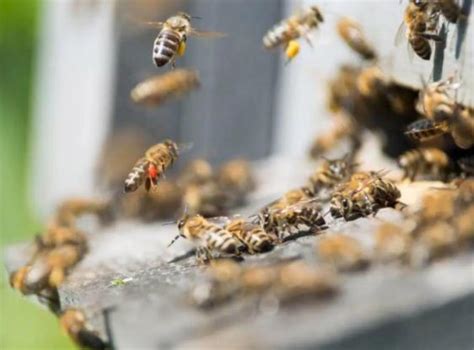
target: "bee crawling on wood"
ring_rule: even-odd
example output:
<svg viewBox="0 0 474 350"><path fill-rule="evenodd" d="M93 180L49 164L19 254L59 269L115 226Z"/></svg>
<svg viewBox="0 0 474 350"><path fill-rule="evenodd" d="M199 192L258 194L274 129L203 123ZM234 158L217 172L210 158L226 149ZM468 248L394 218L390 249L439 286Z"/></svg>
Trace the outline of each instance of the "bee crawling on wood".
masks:
<svg viewBox="0 0 474 350"><path fill-rule="evenodd" d="M172 241L169 245L170 246L180 237L186 238L197 245L197 252L196 257L199 262L205 263L217 257L216 255L238 256L245 251L245 245L230 232L226 229L200 215L191 215L185 214L178 222L179 233Z"/></svg>
<svg viewBox="0 0 474 350"><path fill-rule="evenodd" d="M347 221L374 214L375 215L379 209L387 207L395 208L398 204L402 204L398 200L402 195L394 183L383 178L380 173L374 172L365 173L360 172L352 175L350 179L336 188L331 199L330 208L331 215L335 218L343 217Z"/></svg>
<svg viewBox="0 0 474 350"><path fill-rule="evenodd" d="M276 242L276 237L273 236L264 231L262 227L259 225L252 223L240 218L232 220L225 225L225 229L234 235L238 239L246 246L246 250L251 254L262 253L272 250Z"/></svg>
<svg viewBox="0 0 474 350"><path fill-rule="evenodd" d="M302 234L315 234L327 228L325 219L321 213L321 204L315 199L299 201L291 205L280 207L265 207L257 214L256 222L267 232L276 236L283 241L295 238Z"/></svg>
<svg viewBox="0 0 474 350"><path fill-rule="evenodd" d="M382 224L377 231L375 237L375 250L377 258L383 261L405 261L408 257L412 244L412 238L409 232L406 232L403 227L387 222Z"/></svg>
<svg viewBox="0 0 474 350"><path fill-rule="evenodd" d="M317 6L311 6L311 7L300 12L284 20L277 24L267 32L263 38L263 44L266 49L273 49L282 46L285 48L286 55L288 60L292 59L299 53L299 45L297 40L302 37L311 45L309 37L310 31L317 28L324 20L322 14Z"/></svg>
<svg viewBox="0 0 474 350"><path fill-rule="evenodd" d="M346 235L340 234L327 234L319 239L317 247L318 256L325 262L334 266L341 271L347 271L360 269L366 267L369 263L369 259L367 254L357 240Z"/></svg>
<svg viewBox="0 0 474 350"><path fill-rule="evenodd" d="M410 150L401 155L398 160L399 165L404 171L404 178L408 178L412 181L419 175L429 175L436 179L446 179L450 165L450 160L447 154L441 150L436 148L420 148L416 149Z"/></svg>
<svg viewBox="0 0 474 350"><path fill-rule="evenodd" d="M345 43L365 60L371 60L376 59L376 54L375 50L371 44L367 40L363 32L361 25L354 20L348 17L343 17L338 21L337 25L337 29L339 36L343 39Z"/></svg>
<svg viewBox="0 0 474 350"><path fill-rule="evenodd" d="M191 26L191 21L193 17L188 14L183 12L180 12L174 16L170 17L164 22L148 22L148 24L160 29L160 31L154 42L153 49L153 61L157 67L161 67L171 62L173 69L175 66L176 56L183 56L185 52L187 39L189 36L204 37L221 37L225 34L216 32L203 32L197 30Z"/></svg>
<svg viewBox="0 0 474 350"><path fill-rule="evenodd" d="M149 105L159 105L167 100L184 94L199 87L200 83L197 71L181 69L177 69L161 75L155 76L141 82L133 88L130 95L133 101L138 104Z"/></svg>
<svg viewBox="0 0 474 350"><path fill-rule="evenodd" d="M92 329L88 323L85 314L80 309L74 308L68 308L60 315L59 319L60 325L63 330L74 342L77 345L81 348L85 348L95 350L101 350L110 349L109 345L100 338L98 333Z"/></svg>
<svg viewBox="0 0 474 350"><path fill-rule="evenodd" d="M210 280L206 283L197 285L192 292L192 300L195 305L202 307L209 307L218 305L224 301L240 296L246 296L262 298L270 296L283 303L298 301L306 297L324 297L333 295L338 290L338 282L335 274L331 269L313 267L302 261L288 262L270 266L253 266L243 267L232 261L221 260L212 263L210 269Z"/></svg>
<svg viewBox="0 0 474 350"><path fill-rule="evenodd" d="M175 162L178 157L179 152L179 148L177 144L170 140L166 140L161 143L154 145L147 150L143 158L139 159L125 180L124 187L125 192L131 192L135 191L145 182L145 188L148 192L152 186L157 186L158 181L163 175L166 170Z"/></svg>

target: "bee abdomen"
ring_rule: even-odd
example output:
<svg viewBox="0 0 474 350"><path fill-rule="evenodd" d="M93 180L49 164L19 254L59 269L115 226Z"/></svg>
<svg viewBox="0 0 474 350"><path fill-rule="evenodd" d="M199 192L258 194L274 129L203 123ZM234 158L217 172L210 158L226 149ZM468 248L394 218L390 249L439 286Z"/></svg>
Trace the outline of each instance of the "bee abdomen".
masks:
<svg viewBox="0 0 474 350"><path fill-rule="evenodd" d="M297 38L289 35L287 25L280 23L269 30L263 39L263 44L265 48L270 49L274 48L282 44L286 41Z"/></svg>
<svg viewBox="0 0 474 350"><path fill-rule="evenodd" d="M448 130L446 123L436 123L428 119L422 119L409 124L405 133L406 135L415 140L423 141L432 138L436 137L443 134L447 132Z"/></svg>
<svg viewBox="0 0 474 350"><path fill-rule="evenodd" d="M146 177L146 169L149 162L143 159L138 161L132 170L127 177L124 183L124 188L125 192L132 192L137 190L141 185L144 181Z"/></svg>
<svg viewBox="0 0 474 350"><path fill-rule="evenodd" d="M411 36L409 40L410 44L417 55L424 60L430 60L432 51L431 46L428 40L420 36L416 35L412 36Z"/></svg>
<svg viewBox="0 0 474 350"><path fill-rule="evenodd" d="M153 54L153 59L157 67L163 66L169 62L174 56L177 52L181 39L180 35L173 31L169 30L162 30L159 34L154 43Z"/></svg>

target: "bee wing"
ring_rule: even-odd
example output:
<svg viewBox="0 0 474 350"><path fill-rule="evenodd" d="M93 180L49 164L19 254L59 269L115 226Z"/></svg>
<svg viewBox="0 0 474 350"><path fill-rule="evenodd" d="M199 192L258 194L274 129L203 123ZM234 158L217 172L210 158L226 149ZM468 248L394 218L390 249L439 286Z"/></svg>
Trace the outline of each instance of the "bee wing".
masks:
<svg viewBox="0 0 474 350"><path fill-rule="evenodd" d="M394 42L396 46L399 46L402 42L405 37L406 29L406 25L404 21L402 21L398 28L397 32L396 33L395 40Z"/></svg>
<svg viewBox="0 0 474 350"><path fill-rule="evenodd" d="M190 35L201 38L220 38L225 37L228 35L226 33L220 32L204 31L200 31L194 28L191 28L189 32L189 36Z"/></svg>
<svg viewBox="0 0 474 350"><path fill-rule="evenodd" d="M315 198L311 198L304 200L300 201L296 203L286 207L282 209L281 210L282 213L285 213L291 210L293 210L299 208L303 206L312 204L320 206L320 205L318 204L322 202L320 198L314 197Z"/></svg>
<svg viewBox="0 0 474 350"><path fill-rule="evenodd" d="M226 216L218 216L214 217L208 218L205 219L212 223L220 226L224 226L228 224L231 220L232 219Z"/></svg>

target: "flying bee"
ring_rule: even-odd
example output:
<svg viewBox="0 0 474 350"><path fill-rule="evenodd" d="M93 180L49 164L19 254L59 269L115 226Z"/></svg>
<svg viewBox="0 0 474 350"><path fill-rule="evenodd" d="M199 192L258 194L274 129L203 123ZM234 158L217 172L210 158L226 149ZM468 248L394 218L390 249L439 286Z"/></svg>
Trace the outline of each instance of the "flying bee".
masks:
<svg viewBox="0 0 474 350"><path fill-rule="evenodd" d="M343 217L347 221L353 220L362 217L377 213L379 209L387 207L395 208L398 204L402 204L398 200L401 194L395 184L388 180L382 178L381 173L373 172L366 173L362 172L353 174L349 181L338 186L333 194L330 204L330 213L335 218Z"/></svg>
<svg viewBox="0 0 474 350"><path fill-rule="evenodd" d="M326 235L319 240L317 247L318 256L325 262L330 264L340 271L347 271L360 269L366 267L369 262L368 256L358 241L346 235L340 234L333 234L329 235Z"/></svg>
<svg viewBox="0 0 474 350"><path fill-rule="evenodd" d="M440 178L445 179L447 175L450 164L450 160L447 154L442 150L435 148L419 148L410 150L402 154L398 159L398 163L404 172L404 178L409 178L412 182L416 177L417 175L422 174L429 175L436 179Z"/></svg>
<svg viewBox="0 0 474 350"><path fill-rule="evenodd" d="M315 193L319 192L322 188L332 188L339 183L348 179L352 174L356 166L349 158L349 153L342 158L333 160L325 159L320 167L311 175L309 180L313 190L312 192Z"/></svg>
<svg viewBox="0 0 474 350"><path fill-rule="evenodd" d="M270 235L263 230L261 226L248 222L243 219L234 219L229 222L225 227L225 229L232 233L238 239L247 247L247 251L251 254L267 252L273 249L275 239Z"/></svg>
<svg viewBox="0 0 474 350"><path fill-rule="evenodd" d="M367 40L363 32L361 25L354 20L348 17L343 17L338 21L337 26L337 30L339 35L350 48L360 55L363 59L367 60L371 60L376 59L376 53L373 47Z"/></svg>
<svg viewBox="0 0 474 350"><path fill-rule="evenodd" d="M400 29L406 27L406 36L410 45L415 53L424 60L430 60L432 52L430 40L438 41L441 38L436 34L433 33L437 28L439 16L439 12L433 4L428 2L410 2L407 6L404 13L403 23ZM397 39L401 36L397 33ZM402 33L401 29L398 33Z"/></svg>
<svg viewBox="0 0 474 350"><path fill-rule="evenodd" d="M284 20L277 24L268 31L263 38L263 44L266 49L273 49L282 45L285 49L288 60L294 58L297 54L299 50L299 44L296 43L296 40L302 37L311 45L309 37L310 31L317 28L324 20L320 10L315 6L311 6L311 7Z"/></svg>
<svg viewBox="0 0 474 350"><path fill-rule="evenodd" d="M84 348L96 350L104 350L108 348L108 346L99 336L97 332L93 331L87 321L85 314L80 310L76 308L68 308L60 315L59 319L60 325L63 330L80 348Z"/></svg>
<svg viewBox="0 0 474 350"><path fill-rule="evenodd" d="M310 148L310 157L313 159L318 159L323 154L329 151L341 142L344 138L351 138L355 141L355 136L357 133L357 127L350 117L346 116L338 115L334 118L336 119L333 127L326 133L317 137L313 142ZM338 110L337 102L335 101L330 102L330 104L334 103L337 104L329 108ZM353 149L357 149L357 145L354 145Z"/></svg>
<svg viewBox="0 0 474 350"><path fill-rule="evenodd" d="M124 188L125 192L131 192L136 191L145 181L145 188L148 192L152 186L157 186L158 180L162 177L164 173L174 162L178 157L178 153L179 149L177 144L170 140L166 140L161 143L155 145L149 148L145 153L145 157L139 159L125 180Z"/></svg>
<svg viewBox="0 0 474 350"><path fill-rule="evenodd" d="M178 178L178 182L181 186L185 187L189 185L202 185L209 182L213 180L214 174L213 169L211 165L207 160L203 159L194 159L187 164L181 172Z"/></svg>
<svg viewBox="0 0 474 350"><path fill-rule="evenodd" d="M213 253L220 253L230 255L239 255L244 251L245 246L227 230L217 224L205 219L202 215L191 215L185 214L178 222L179 233L173 240L170 245L174 243L179 237L185 238L197 244L197 259L201 262L207 262L213 258L214 258Z"/></svg>
<svg viewBox="0 0 474 350"><path fill-rule="evenodd" d="M161 67L171 62L173 69L175 66L176 57L184 55L186 48L186 44L188 36L205 37L221 37L225 34L216 32L202 32L195 29L191 25L192 16L183 12L180 12L174 16L170 17L164 22L148 22L153 26L160 29L160 31L154 42L153 49L153 61L157 67Z"/></svg>
<svg viewBox="0 0 474 350"><path fill-rule="evenodd" d="M134 102L138 104L148 105L152 106L161 104L167 100L184 94L201 86L197 71L178 69L166 73L162 75L155 76L141 82L132 89L131 93L131 97Z"/></svg>
<svg viewBox="0 0 474 350"><path fill-rule="evenodd" d="M383 261L405 260L408 256L412 242L412 238L408 233L404 231L402 227L387 222L381 225L376 232L375 239L375 251L378 258Z"/></svg>
<svg viewBox="0 0 474 350"><path fill-rule="evenodd" d="M456 103L452 93L460 87L460 83L455 81L453 76L448 79L428 84L420 91L418 101L416 106L417 110L428 118L436 122L440 122L449 119L454 115Z"/></svg>
<svg viewBox="0 0 474 350"><path fill-rule="evenodd" d="M446 121L442 122L435 122L429 119L420 119L408 125L405 132L405 135L414 140L421 141L425 141L434 138L438 137L449 132L449 125Z"/></svg>

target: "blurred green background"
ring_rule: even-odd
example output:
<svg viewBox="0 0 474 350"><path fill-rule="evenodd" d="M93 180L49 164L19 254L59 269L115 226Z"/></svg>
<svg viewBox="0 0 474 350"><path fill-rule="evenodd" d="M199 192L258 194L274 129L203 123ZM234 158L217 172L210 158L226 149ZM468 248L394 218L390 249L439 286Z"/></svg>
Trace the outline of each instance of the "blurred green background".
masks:
<svg viewBox="0 0 474 350"><path fill-rule="evenodd" d="M0 205L0 247L2 251L7 244L31 238L41 227L31 211L28 194L28 178L34 175L29 172L29 141L31 114L32 86L34 74L36 46L38 37L38 22L42 4L41 0L0 0ZM0 349L73 349L71 342L60 332L56 317L10 289L7 277L2 265L2 272L0 276Z"/></svg>

